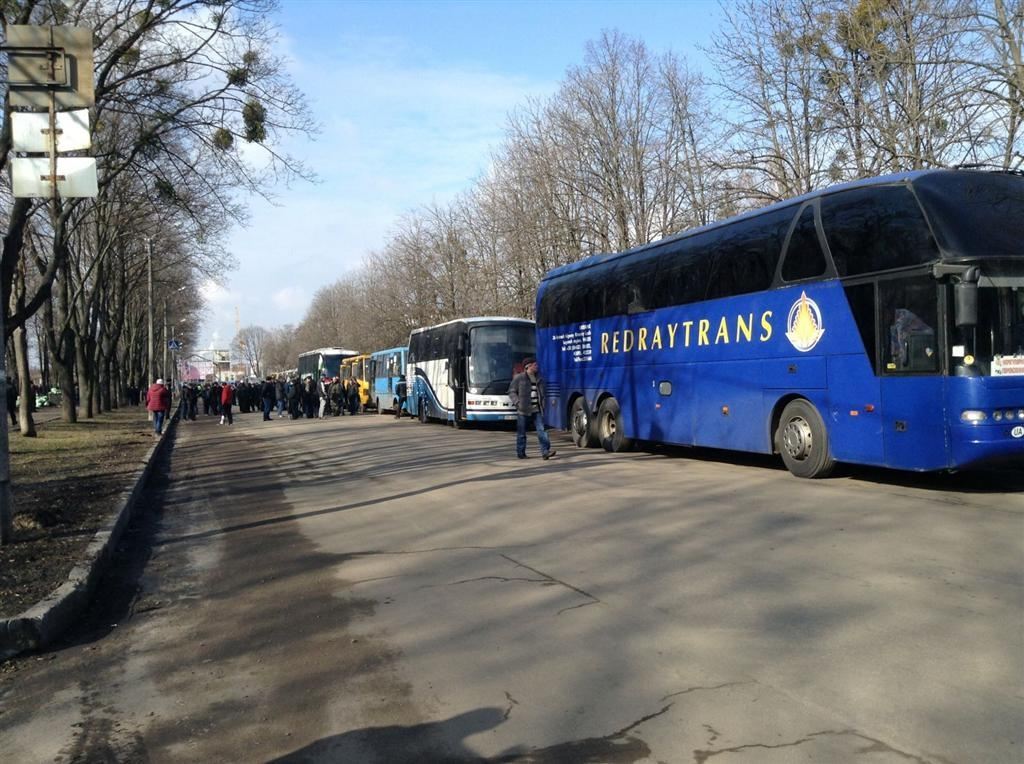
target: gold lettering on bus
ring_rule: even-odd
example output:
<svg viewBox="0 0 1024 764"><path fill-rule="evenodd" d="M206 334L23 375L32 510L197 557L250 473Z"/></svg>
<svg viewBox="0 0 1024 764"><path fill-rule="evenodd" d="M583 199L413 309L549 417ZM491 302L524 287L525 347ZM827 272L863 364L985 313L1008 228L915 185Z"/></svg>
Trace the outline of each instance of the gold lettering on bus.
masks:
<svg viewBox="0 0 1024 764"><path fill-rule="evenodd" d="M708 331L710 327L710 321L706 319L700 319L698 326L698 346L710 344L708 336Z"/></svg>
<svg viewBox="0 0 1024 764"><path fill-rule="evenodd" d="M749 314L749 315L748 321L745 321L742 315L737 315L737 324L736 341L737 343L741 341L741 336L744 337L747 342L752 342L753 313Z"/></svg>
<svg viewBox="0 0 1024 764"><path fill-rule="evenodd" d="M727 319L723 316L720 321L718 330L716 335L715 342L716 346L720 342L729 343L728 324Z"/></svg>
<svg viewBox="0 0 1024 764"><path fill-rule="evenodd" d="M600 333L600 354L640 353L664 349L667 335L667 348L674 349L678 338L681 347L689 348L693 342L697 347L724 344L754 342L755 313L735 316L735 321L725 316L665 323ZM758 320L759 330L757 341L767 343L773 336L773 311L767 310L761 313ZM713 342L711 335L712 326L716 327ZM678 336L680 325L683 329L682 336Z"/></svg>

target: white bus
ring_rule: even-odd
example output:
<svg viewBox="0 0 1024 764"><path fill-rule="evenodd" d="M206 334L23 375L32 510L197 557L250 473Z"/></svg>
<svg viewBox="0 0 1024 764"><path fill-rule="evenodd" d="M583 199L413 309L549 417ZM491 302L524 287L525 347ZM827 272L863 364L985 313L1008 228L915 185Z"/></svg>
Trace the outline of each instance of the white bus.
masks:
<svg viewBox="0 0 1024 764"><path fill-rule="evenodd" d="M496 421L515 421L516 415L508 395L508 388L514 374L521 370L523 358L536 355L535 322L525 319L501 317L476 317L454 320L446 323L414 330L410 334L406 372L409 414L425 422L434 419L460 427L467 422Z"/></svg>
<svg viewBox="0 0 1024 764"><path fill-rule="evenodd" d="M298 360L298 373L300 377L312 376L314 379L327 378L336 378L340 376L341 363L345 359L359 355L358 351L335 347L327 347L301 353Z"/></svg>

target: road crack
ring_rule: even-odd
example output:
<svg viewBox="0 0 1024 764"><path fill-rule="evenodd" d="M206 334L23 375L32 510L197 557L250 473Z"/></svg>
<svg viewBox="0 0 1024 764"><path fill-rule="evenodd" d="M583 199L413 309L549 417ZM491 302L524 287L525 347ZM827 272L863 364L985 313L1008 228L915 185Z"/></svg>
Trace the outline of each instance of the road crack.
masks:
<svg viewBox="0 0 1024 764"><path fill-rule="evenodd" d="M572 591L589 600L589 602L559 610L557 616L569 610L577 609L584 606L594 604L602 604L600 599L582 589L550 575L513 558L505 554L501 554L500 556L518 567L523 568L541 577L546 585L556 584Z"/></svg>
<svg viewBox="0 0 1024 764"><path fill-rule="evenodd" d="M703 764L713 757L726 753L734 753L754 749L778 749L796 747L812 741L816 738L827 736L851 736L867 742L871 744L858 750L857 754L870 753L892 753L917 764L936 764L932 761L892 747L882 741L867 736L853 730L826 730L809 734L805 737L791 742L773 745L760 743L746 744L726 749L710 750L694 750L694 760L696 764Z"/></svg>

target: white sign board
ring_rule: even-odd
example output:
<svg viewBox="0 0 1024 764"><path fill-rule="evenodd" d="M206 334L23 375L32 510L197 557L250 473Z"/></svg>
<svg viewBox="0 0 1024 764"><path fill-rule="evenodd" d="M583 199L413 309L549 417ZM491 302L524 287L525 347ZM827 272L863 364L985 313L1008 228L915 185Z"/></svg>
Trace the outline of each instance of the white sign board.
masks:
<svg viewBox="0 0 1024 764"><path fill-rule="evenodd" d="M94 197L98 195L97 171L95 158L85 157L59 157L57 161L57 193L62 198L81 197ZM11 164L13 194L15 198L37 197L47 198L52 196L52 184L50 180L50 158L13 158Z"/></svg>
<svg viewBox="0 0 1024 764"><path fill-rule="evenodd" d="M11 116L13 147L14 151L32 153L49 153L51 149L49 130L49 113L13 112ZM56 113L57 145L57 152L65 152L87 150L91 145L88 110L83 109L73 111Z"/></svg>

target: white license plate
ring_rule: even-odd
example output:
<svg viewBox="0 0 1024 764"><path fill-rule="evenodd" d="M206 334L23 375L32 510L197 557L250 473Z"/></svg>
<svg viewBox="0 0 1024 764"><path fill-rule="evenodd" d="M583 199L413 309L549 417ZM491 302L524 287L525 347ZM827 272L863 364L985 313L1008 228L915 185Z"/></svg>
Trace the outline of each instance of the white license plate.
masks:
<svg viewBox="0 0 1024 764"><path fill-rule="evenodd" d="M507 415L503 418L508 421L514 421L517 419L516 415Z"/></svg>

